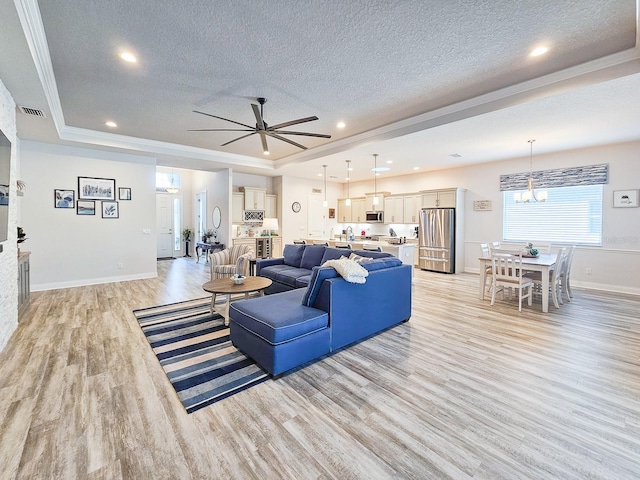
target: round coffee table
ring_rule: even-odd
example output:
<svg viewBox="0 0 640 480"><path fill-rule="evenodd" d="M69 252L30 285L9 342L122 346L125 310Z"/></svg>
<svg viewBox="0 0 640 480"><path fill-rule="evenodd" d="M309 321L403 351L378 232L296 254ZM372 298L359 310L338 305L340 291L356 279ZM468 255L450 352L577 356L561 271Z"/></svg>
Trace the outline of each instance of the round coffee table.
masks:
<svg viewBox="0 0 640 480"><path fill-rule="evenodd" d="M228 325L228 310L231 299L231 295L238 294L244 294L244 299L248 298L249 293L258 292L264 296L263 290L272 284L272 280L264 277L247 276L244 283L238 285L234 284L230 278L215 279L205 283L202 288L207 292L212 293L211 308L211 312L216 312L224 317L225 325ZM227 300L221 311L217 311L215 307L216 297L219 293L227 296Z"/></svg>

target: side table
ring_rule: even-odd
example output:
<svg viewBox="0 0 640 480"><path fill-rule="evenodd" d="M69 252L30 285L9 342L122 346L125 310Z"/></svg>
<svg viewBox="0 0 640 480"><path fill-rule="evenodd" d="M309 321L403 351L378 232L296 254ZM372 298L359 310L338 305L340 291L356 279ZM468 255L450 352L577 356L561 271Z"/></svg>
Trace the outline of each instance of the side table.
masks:
<svg viewBox="0 0 640 480"><path fill-rule="evenodd" d="M197 262L198 264L200 257L204 252L205 256L205 263L208 263L208 258L209 252L220 250L224 250L225 246L224 244L220 243L196 242L196 249L195 247Z"/></svg>

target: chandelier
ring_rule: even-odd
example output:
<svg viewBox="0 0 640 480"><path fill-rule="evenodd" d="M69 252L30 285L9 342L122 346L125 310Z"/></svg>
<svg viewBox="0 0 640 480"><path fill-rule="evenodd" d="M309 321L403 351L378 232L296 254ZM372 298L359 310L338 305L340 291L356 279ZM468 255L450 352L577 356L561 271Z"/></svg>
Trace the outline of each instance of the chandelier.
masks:
<svg viewBox="0 0 640 480"><path fill-rule="evenodd" d="M533 153L533 142L535 142L535 139L527 141L530 145L530 174L528 180L528 186L526 191L522 192L518 192L514 193L514 201L518 203L543 202L548 199L548 192L544 190L539 191L536 193L535 191L533 177L532 161Z"/></svg>

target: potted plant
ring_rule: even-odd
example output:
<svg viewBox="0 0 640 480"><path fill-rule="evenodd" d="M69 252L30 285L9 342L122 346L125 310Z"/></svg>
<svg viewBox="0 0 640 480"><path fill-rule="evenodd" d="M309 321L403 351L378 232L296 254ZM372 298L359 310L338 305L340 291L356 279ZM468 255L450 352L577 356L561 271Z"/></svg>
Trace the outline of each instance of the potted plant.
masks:
<svg viewBox="0 0 640 480"><path fill-rule="evenodd" d="M203 241L209 243L211 238L216 236L214 230L209 229L205 231L203 235Z"/></svg>
<svg viewBox="0 0 640 480"><path fill-rule="evenodd" d="M189 250L189 243L192 239L193 231L192 229L187 227L188 228L183 229L182 234L183 239L185 242L185 257L190 257Z"/></svg>
<svg viewBox="0 0 640 480"><path fill-rule="evenodd" d="M17 229L17 239L18 249L18 253L20 253L20 248L19 244L23 242L28 238L26 238L26 234L23 229L23 228L18 226Z"/></svg>

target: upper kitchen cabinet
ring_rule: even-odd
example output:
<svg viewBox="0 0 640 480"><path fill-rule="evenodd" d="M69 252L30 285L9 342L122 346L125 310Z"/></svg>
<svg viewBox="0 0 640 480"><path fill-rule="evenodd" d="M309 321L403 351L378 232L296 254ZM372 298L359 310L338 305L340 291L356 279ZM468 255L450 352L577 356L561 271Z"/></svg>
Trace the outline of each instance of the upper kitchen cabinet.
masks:
<svg viewBox="0 0 640 480"><path fill-rule="evenodd" d="M240 187L240 190L244 192L244 210L265 210L266 204L266 189L251 187Z"/></svg>
<svg viewBox="0 0 640 480"><path fill-rule="evenodd" d="M266 194L265 199L265 218L278 218L277 211L277 195L271 194Z"/></svg>
<svg viewBox="0 0 640 480"><path fill-rule="evenodd" d="M376 194L366 194L365 199L365 207L366 211L384 211L384 207L385 197L391 194L388 192L379 192ZM374 198L378 198L378 203L374 205Z"/></svg>
<svg viewBox="0 0 640 480"><path fill-rule="evenodd" d="M351 222L351 217L352 207L351 205L347 206L346 203L346 199L338 199L337 208L337 221L340 223L344 223Z"/></svg>
<svg viewBox="0 0 640 480"><path fill-rule="evenodd" d="M393 223L404 223L404 196L390 196L385 198L384 207L384 222L388 224Z"/></svg>
<svg viewBox="0 0 640 480"><path fill-rule="evenodd" d="M366 202L365 198L353 198L351 208L351 222L360 223L366 223Z"/></svg>
<svg viewBox="0 0 640 480"><path fill-rule="evenodd" d="M420 195L406 195L403 197L404 211L404 218L403 223L410 224L416 224L419 222L418 217L421 206L421 200Z"/></svg>
<svg viewBox="0 0 640 480"><path fill-rule="evenodd" d="M449 189L426 191L420 192L421 196L421 208L455 208L457 204L456 200L457 196L457 189Z"/></svg>
<svg viewBox="0 0 640 480"><path fill-rule="evenodd" d="M236 192L232 192L232 223L237 224L243 223L244 196L242 193Z"/></svg>

